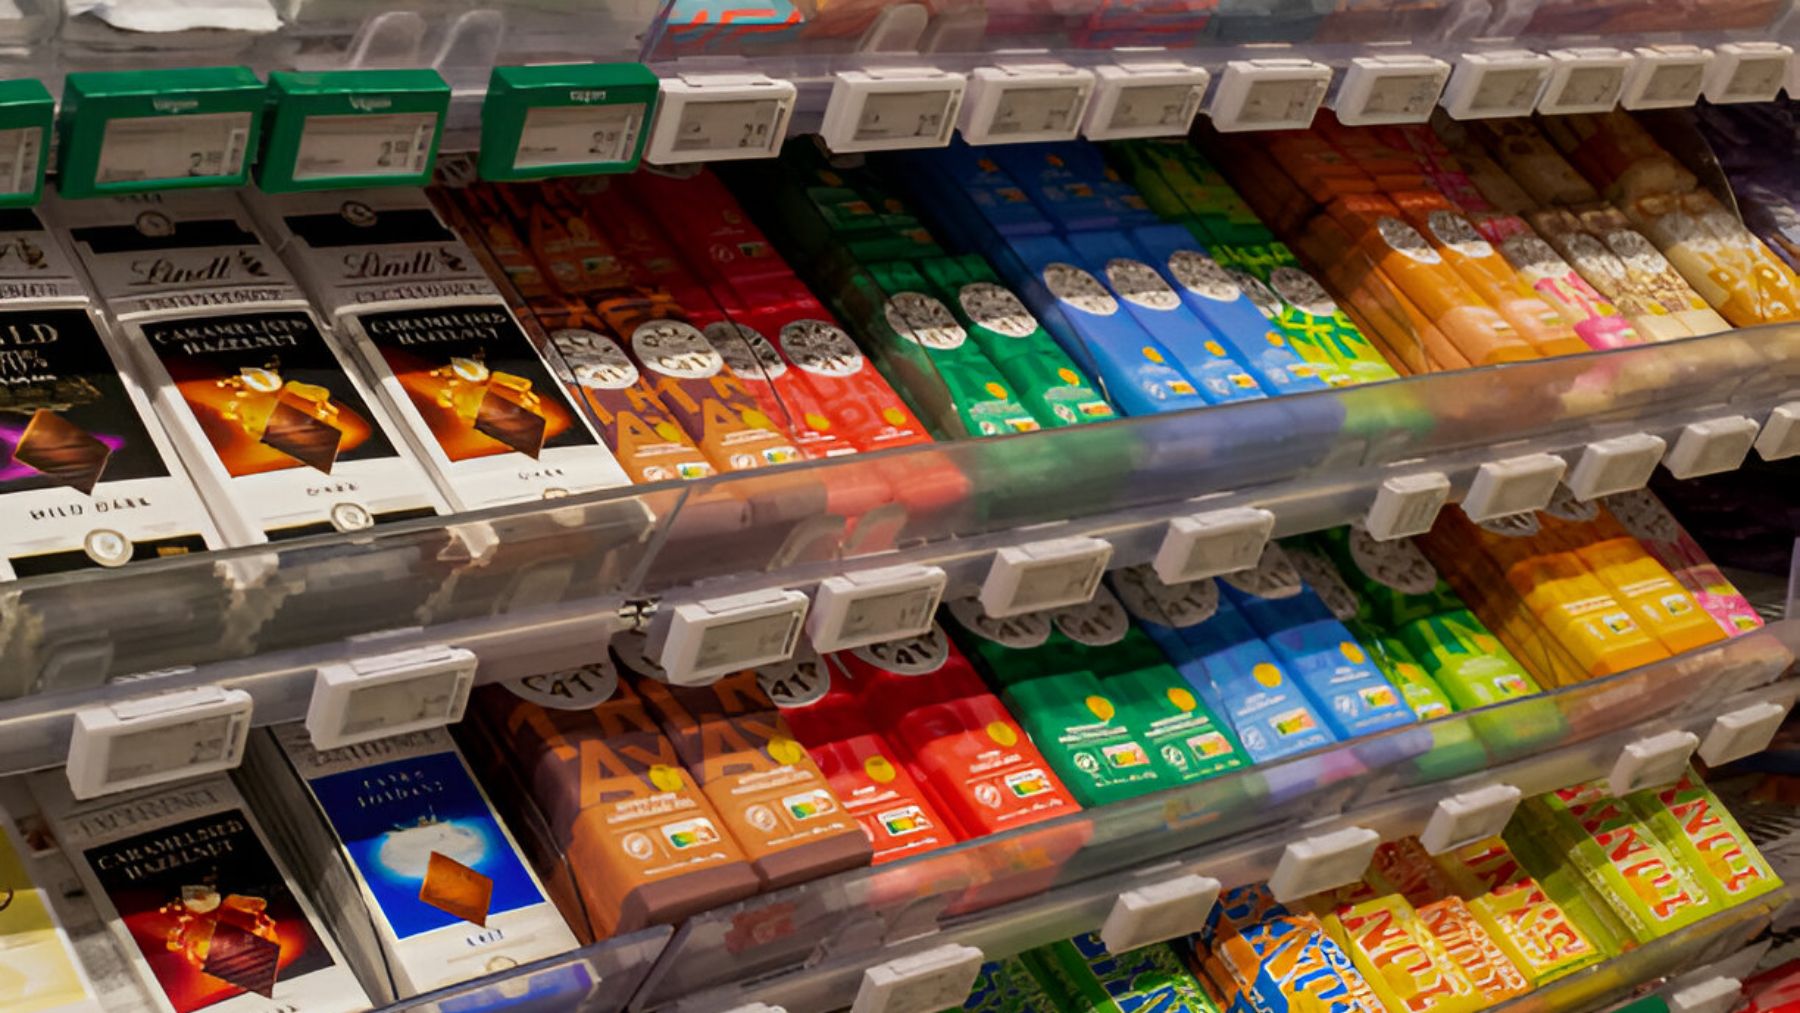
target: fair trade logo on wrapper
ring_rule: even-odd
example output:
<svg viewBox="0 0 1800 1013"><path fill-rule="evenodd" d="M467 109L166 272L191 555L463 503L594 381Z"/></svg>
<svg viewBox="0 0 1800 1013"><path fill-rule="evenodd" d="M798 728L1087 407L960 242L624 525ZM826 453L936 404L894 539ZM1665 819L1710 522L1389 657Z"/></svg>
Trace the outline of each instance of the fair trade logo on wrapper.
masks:
<svg viewBox="0 0 1800 1013"><path fill-rule="evenodd" d="M1418 231L1399 219L1383 216L1376 221L1377 231L1388 246L1395 251L1417 262L1425 264L1441 264L1441 257Z"/></svg>
<svg viewBox="0 0 1800 1013"><path fill-rule="evenodd" d="M1275 293L1292 305L1315 317L1331 317L1339 311L1338 305L1320 284L1308 272L1292 267L1278 267L1271 272L1269 283Z"/></svg>
<svg viewBox="0 0 1800 1013"><path fill-rule="evenodd" d="M1359 606L1359 599L1328 559L1309 549L1292 548L1285 551L1288 559L1308 586L1316 592L1336 619L1344 621L1354 618Z"/></svg>
<svg viewBox="0 0 1800 1013"><path fill-rule="evenodd" d="M1504 516L1480 522L1478 526L1485 530L1498 535L1514 538L1533 537L1541 531L1541 524L1535 513L1524 513Z"/></svg>
<svg viewBox="0 0 1800 1013"><path fill-rule="evenodd" d="M1108 316L1118 313L1118 302L1092 274L1074 265L1058 262L1046 266L1042 272L1043 281L1053 296L1091 315Z"/></svg>
<svg viewBox="0 0 1800 1013"><path fill-rule="evenodd" d="M958 295L958 300L967 315L977 324L1002 335L1015 338L1026 338L1036 333L1039 324L1015 294L1003 287L992 283L981 282L963 286Z"/></svg>
<svg viewBox="0 0 1800 1013"><path fill-rule="evenodd" d="M811 374L841 378L854 376L864 368L864 358L848 335L839 327L820 320L799 320L784 325L778 335L781 350L802 370Z"/></svg>
<svg viewBox="0 0 1800 1013"><path fill-rule="evenodd" d="M1156 575L1152 566L1146 564L1115 571L1112 576L1114 588L1127 611L1136 618L1156 624L1181 628L1197 625L1211 618L1218 610L1218 589L1212 577L1175 585L1164 584Z"/></svg>
<svg viewBox="0 0 1800 1013"><path fill-rule="evenodd" d="M550 341L568 363L578 383L590 389L623 390L636 386L640 378L639 371L626 352L608 337L583 329L560 329L551 333Z"/></svg>
<svg viewBox="0 0 1800 1013"><path fill-rule="evenodd" d="M1250 569L1224 575L1220 578L1239 591L1262 598L1277 599L1299 595L1303 589L1301 577L1280 546L1272 542L1266 546L1258 564Z"/></svg>
<svg viewBox="0 0 1800 1013"><path fill-rule="evenodd" d="M1210 257L1195 250L1179 250L1171 254L1168 263L1169 269L1176 281L1189 291L1214 301L1232 302L1242 294L1239 286L1230 273Z"/></svg>
<svg viewBox="0 0 1800 1013"><path fill-rule="evenodd" d="M1567 486L1559 483L1552 495L1550 502L1543 508L1544 512L1559 519L1575 523L1585 523L1597 519L1599 515L1599 501L1584 502L1576 498Z"/></svg>
<svg viewBox="0 0 1800 1013"><path fill-rule="evenodd" d="M1094 598L1088 602L1054 611L1050 619L1057 630L1070 639L1082 644L1094 647L1103 647L1122 642L1129 629L1129 621L1122 604L1103 584L1097 590Z"/></svg>
<svg viewBox="0 0 1800 1013"><path fill-rule="evenodd" d="M735 377L745 380L773 380L786 372L787 366L780 353L761 333L747 326L731 322L719 321L706 326L704 335Z"/></svg>
<svg viewBox="0 0 1800 1013"><path fill-rule="evenodd" d="M1280 312L1280 297L1259 279L1242 271L1227 268L1227 273L1237 284L1240 290L1257 310L1267 319L1276 320Z"/></svg>
<svg viewBox="0 0 1800 1013"><path fill-rule="evenodd" d="M807 706L823 698L830 689L830 675L827 666L819 656L808 649L787 661L757 667L756 674L759 689L779 708L793 708Z"/></svg>
<svg viewBox="0 0 1800 1013"><path fill-rule="evenodd" d="M897 675L912 676L925 675L938 670L949 660L948 638L941 628L934 624L931 630L923 635L856 648L853 652L855 656L872 665Z"/></svg>
<svg viewBox="0 0 1800 1013"><path fill-rule="evenodd" d="M1180 299L1176 292L1151 266L1140 261L1123 258L1114 258L1108 262L1105 269L1108 281L1119 295L1134 304L1155 310L1170 311L1179 308Z"/></svg>
<svg viewBox="0 0 1800 1013"><path fill-rule="evenodd" d="M916 292L904 292L891 297L884 306L884 316L890 327L902 338L930 349L947 350L958 348L966 341L967 335L948 308L935 298Z"/></svg>
<svg viewBox="0 0 1800 1013"><path fill-rule="evenodd" d="M1641 540L1660 542L1677 542L1682 534L1676 520L1652 493L1639 489L1606 497L1607 507L1633 537Z"/></svg>
<svg viewBox="0 0 1800 1013"><path fill-rule="evenodd" d="M1034 612L998 619L988 616L977 599L967 598L949 603L949 609L954 619L966 629L991 641L1016 650L1024 650L1041 646L1048 640L1051 630L1050 620L1044 613Z"/></svg>
<svg viewBox="0 0 1800 1013"><path fill-rule="evenodd" d="M724 359L699 330L683 322L667 320L656 320L642 324L634 330L630 340L639 360L649 369L665 375L682 379L706 379L717 375L724 367Z"/></svg>
<svg viewBox="0 0 1800 1013"><path fill-rule="evenodd" d="M1352 526L1349 533L1348 546L1351 557L1362 572L1371 578L1402 593L1416 595L1428 594L1436 587L1439 577L1435 568L1410 538L1381 541L1359 526Z"/></svg>
<svg viewBox="0 0 1800 1013"><path fill-rule="evenodd" d="M1437 210L1427 214L1427 226L1439 242L1471 258L1484 258L1493 255L1493 247L1477 233L1471 223L1461 216L1449 211Z"/></svg>
<svg viewBox="0 0 1800 1013"><path fill-rule="evenodd" d="M589 710L611 699L619 686L618 674L610 658L603 659L572 670L528 676L502 684L514 695L547 709L576 711Z"/></svg>

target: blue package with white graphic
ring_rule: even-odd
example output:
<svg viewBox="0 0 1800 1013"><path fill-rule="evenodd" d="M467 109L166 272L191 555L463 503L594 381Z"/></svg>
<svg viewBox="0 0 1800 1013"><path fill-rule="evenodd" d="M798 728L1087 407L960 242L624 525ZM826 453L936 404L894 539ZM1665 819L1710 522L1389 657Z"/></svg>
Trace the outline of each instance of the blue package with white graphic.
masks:
<svg viewBox="0 0 1800 1013"><path fill-rule="evenodd" d="M420 899L430 857L448 858L492 881L489 914L498 914L541 902L545 899L455 753L435 753L321 777L309 783L395 933L401 939L464 921L456 915Z"/></svg>
<svg viewBox="0 0 1800 1013"><path fill-rule="evenodd" d="M1336 619L1315 592L1303 584L1281 597L1264 597L1235 586L1229 576L1220 581L1223 594L1290 669L1300 687L1310 697L1341 740L1416 722L1416 717L1367 656L1346 627Z"/></svg>
<svg viewBox="0 0 1800 1013"><path fill-rule="evenodd" d="M1076 358L1089 362L1105 384L1108 398L1127 414L1139 415L1198 407L1211 403L1188 375L1178 369L1173 356L1135 322L1106 287L1087 271L1066 244L1052 236L1013 237L1008 244L1025 274L1014 283L1044 327Z"/></svg>
<svg viewBox="0 0 1800 1013"><path fill-rule="evenodd" d="M529 868L445 730L431 729L325 751L315 749L303 723L280 725L254 743L258 770L288 768L310 793L336 841L331 858L315 856L327 881L352 876L380 952L379 958L395 996L407 997L482 977L495 966L518 966L574 949L578 941ZM477 992L462 997L475 1009L484 1006Z"/></svg>
<svg viewBox="0 0 1800 1013"><path fill-rule="evenodd" d="M1188 308L1238 360L1244 362L1266 390L1277 394L1329 389L1315 366L1304 361L1242 291L1237 282L1202 249L1185 226L1169 224L1133 229L1129 235L1144 255L1181 296Z"/></svg>
<svg viewBox="0 0 1800 1013"><path fill-rule="evenodd" d="M1114 578L1114 589L1132 617L1168 657L1173 666L1216 714L1223 715L1231 724L1254 762L1262 763L1336 742L1338 738L1287 674L1276 655L1207 579L1182 586L1182 590L1138 587L1128 574ZM1194 620L1191 624L1177 627L1169 624L1171 615Z"/></svg>
<svg viewBox="0 0 1800 1013"><path fill-rule="evenodd" d="M1093 232L1067 238L1071 248L1080 251L1087 267L1108 284L1134 320L1172 354L1184 372L1197 382L1206 398L1217 405L1267 396L1245 364L1217 339L1210 336L1207 328L1185 307L1177 292L1121 232Z"/></svg>

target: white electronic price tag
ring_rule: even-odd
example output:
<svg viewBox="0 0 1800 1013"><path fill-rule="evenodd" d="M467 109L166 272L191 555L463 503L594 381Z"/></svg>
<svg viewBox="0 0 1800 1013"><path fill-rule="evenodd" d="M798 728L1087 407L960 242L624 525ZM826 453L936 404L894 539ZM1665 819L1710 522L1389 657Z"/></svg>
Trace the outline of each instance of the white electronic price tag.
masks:
<svg viewBox="0 0 1800 1013"><path fill-rule="evenodd" d="M1697 753L1710 766L1717 766L1758 753L1766 749L1789 712L1790 707L1773 701L1764 701L1719 716L1700 743Z"/></svg>
<svg viewBox="0 0 1800 1013"><path fill-rule="evenodd" d="M831 151L840 153L942 147L949 143L958 119L967 85L965 76L928 67L891 67L837 72L819 133Z"/></svg>
<svg viewBox="0 0 1800 1013"><path fill-rule="evenodd" d="M1332 832L1289 843L1285 848L1274 873L1269 877L1268 884L1275 899L1283 903L1345 885L1363 876L1380 842L1379 834L1366 828L1350 826Z"/></svg>
<svg viewBox="0 0 1800 1013"><path fill-rule="evenodd" d="M1529 115L1536 107L1538 97L1550 75L1551 61L1549 57L1526 50L1502 50L1478 53L1467 53L1457 62L1444 91L1442 104L1449 116L1461 120Z"/></svg>
<svg viewBox="0 0 1800 1013"><path fill-rule="evenodd" d="M947 944L917 954L888 961L866 968L850 1013L931 1013L960 1005L972 990L984 958L980 949L962 944Z"/></svg>
<svg viewBox="0 0 1800 1013"><path fill-rule="evenodd" d="M1774 99L1786 83L1794 50L1789 46L1774 42L1737 42L1721 44L1715 50L1715 57L1706 74L1703 92L1709 101L1717 104L1770 101Z"/></svg>
<svg viewBox="0 0 1800 1013"><path fill-rule="evenodd" d="M947 583L947 573L937 566L906 565L824 578L818 587L807 618L807 632L815 650L825 653L922 635L929 631Z"/></svg>
<svg viewBox="0 0 1800 1013"><path fill-rule="evenodd" d="M1077 536L1000 549L977 596L986 615L997 619L1089 602L1093 598L1114 550L1110 542L1091 537Z"/></svg>
<svg viewBox="0 0 1800 1013"><path fill-rule="evenodd" d="M1438 471L1387 478L1380 486L1363 526L1379 542L1422 534L1430 530L1439 512L1448 499L1450 488L1448 478Z"/></svg>
<svg viewBox="0 0 1800 1013"><path fill-rule="evenodd" d="M1247 569L1257 564L1272 534L1276 516L1272 512L1259 508L1239 507L1207 512L1173 519L1152 564L1155 573L1164 584L1175 585Z"/></svg>
<svg viewBox="0 0 1800 1013"><path fill-rule="evenodd" d="M1766 461L1774 461L1800 455L1800 400L1780 405L1772 411L1754 445L1759 456Z"/></svg>
<svg viewBox="0 0 1800 1013"><path fill-rule="evenodd" d="M466 649L437 645L319 666L305 722L313 745L322 751L390 736L448 725L462 720L473 684L478 658Z"/></svg>
<svg viewBox="0 0 1800 1013"><path fill-rule="evenodd" d="M1671 1013L1729 1013L1743 1000L1743 986L1737 978L1716 975L1698 983L1678 990L1667 997L1666 1004Z"/></svg>
<svg viewBox="0 0 1800 1013"><path fill-rule="evenodd" d="M1755 421L1743 416L1728 416L1689 424L1682 431L1664 459L1664 465L1676 479L1685 479L1727 472L1740 468L1758 437L1760 427Z"/></svg>
<svg viewBox="0 0 1800 1013"><path fill-rule="evenodd" d="M1360 57L1351 59L1334 101L1334 108L1340 122L1354 126L1426 122L1435 108L1451 73L1451 67L1446 61L1426 56L1409 54Z"/></svg>
<svg viewBox="0 0 1800 1013"><path fill-rule="evenodd" d="M1572 114L1605 112L1617 105L1625 83L1626 74L1633 62L1631 57L1618 49L1607 47L1580 47L1550 50L1551 71L1537 106L1538 111L1545 114Z"/></svg>
<svg viewBox="0 0 1800 1013"><path fill-rule="evenodd" d="M1204 926L1221 890L1219 880L1192 874L1187 874L1148 886L1121 892L1100 931L1101 940L1111 954L1122 954L1137 948L1185 936Z"/></svg>
<svg viewBox="0 0 1800 1013"><path fill-rule="evenodd" d="M1456 794L1441 800L1418 837L1427 854L1439 855L1500 834L1510 820L1522 797L1521 791L1512 785L1497 783L1473 791Z"/></svg>
<svg viewBox="0 0 1800 1013"><path fill-rule="evenodd" d="M1566 484L1577 500L1585 501L1644 488L1664 455L1667 443L1661 438L1647 433L1635 433L1596 441L1584 448L1567 477Z"/></svg>
<svg viewBox="0 0 1800 1013"><path fill-rule="evenodd" d="M1094 72L1051 61L979 67L971 71L959 126L966 141L971 144L1027 142L1074 139L1094 88Z"/></svg>
<svg viewBox="0 0 1800 1013"><path fill-rule="evenodd" d="M241 763L250 727L253 702L249 694L241 690L204 686L76 710L65 771L74 797L82 799L233 769Z"/></svg>
<svg viewBox="0 0 1800 1013"><path fill-rule="evenodd" d="M1222 132L1297 129L1309 127L1328 89L1332 74L1328 66L1311 60L1292 58L1229 61L1219 80L1209 110L1214 127Z"/></svg>
<svg viewBox="0 0 1800 1013"><path fill-rule="evenodd" d="M1691 107L1698 102L1708 67L1714 57L1710 51L1701 47L1683 44L1666 44L1635 48L1635 59L1627 74L1619 104L1630 110Z"/></svg>
<svg viewBox="0 0 1800 1013"><path fill-rule="evenodd" d="M1082 135L1093 140L1186 136L1203 100L1211 76L1205 69L1173 61L1106 65L1095 67L1096 89L1082 125Z"/></svg>
<svg viewBox="0 0 1800 1013"><path fill-rule="evenodd" d="M725 674L788 659L796 649L809 601L803 592L787 589L773 589L676 605L672 612L670 624L658 660L673 685L705 685Z"/></svg>
<svg viewBox="0 0 1800 1013"><path fill-rule="evenodd" d="M666 164L772 157L780 151L795 104L796 90L794 84L755 73L696 75L664 79L660 82L658 105L644 156L648 162Z"/></svg>
<svg viewBox="0 0 1800 1013"><path fill-rule="evenodd" d="M1461 506L1463 512L1472 520L1478 522L1539 510L1549 504L1563 475L1566 465L1560 457L1545 452L1481 464Z"/></svg>
<svg viewBox="0 0 1800 1013"><path fill-rule="evenodd" d="M1635 791L1672 783L1681 776L1699 744L1699 738L1691 732L1677 730L1665 732L1630 743L1622 751L1609 774L1608 787L1610 794L1621 798Z"/></svg>

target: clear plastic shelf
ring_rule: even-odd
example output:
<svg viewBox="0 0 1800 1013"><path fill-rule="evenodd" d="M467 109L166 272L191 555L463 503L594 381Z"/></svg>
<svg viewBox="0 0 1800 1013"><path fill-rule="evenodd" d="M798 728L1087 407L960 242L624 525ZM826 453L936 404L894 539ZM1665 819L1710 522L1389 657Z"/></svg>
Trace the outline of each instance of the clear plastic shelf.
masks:
<svg viewBox="0 0 1800 1013"><path fill-rule="evenodd" d="M1202 495L1209 510L1249 506L1274 513L1277 538L1361 519L1395 466L1442 472L1460 499L1498 440L1515 454L1548 453L1572 459L1594 441L1632 432L1672 437L1692 422L1728 414L1759 420L1800 393L1800 326L1788 324L1640 347L1270 399L1068 429L921 446L676 484L643 486L242 549L18 580L0 589L0 773L38 768L65 754L73 709L107 697L106 682L175 666L191 666L159 681L170 688L214 683L251 692L258 724L303 718L317 666L362 655L441 645L475 652L478 683L574 667L598 656L610 635L637 623L633 602L662 606L775 589L809 591L826 577L873 566L929 565L946 571L945 601L975 595L1000 549L1038 541L1091 536L1111 543L1113 568L1154 560L1173 518L1189 515ZM875 478L887 497L842 496Z"/></svg>
<svg viewBox="0 0 1800 1013"><path fill-rule="evenodd" d="M1765 701L1790 701L1800 693L1800 680L1781 680L1800 645L1800 622L1788 620L1719 645L1608 678L1331 746L1311 753L910 858L755 897L693 918L681 926L635 1002L634 1009L714 1010L758 1000L805 1011L849 1004L867 965L952 943L977 946L991 959L1103 926L1121 893L1143 885L1139 870L1154 865L1160 878L1200 875L1230 886L1268 879L1291 840L1362 826L1388 840L1421 832L1443 799L1501 780L1529 796L1605 775L1625 744L1654 731L1706 729L1717 715Z"/></svg>

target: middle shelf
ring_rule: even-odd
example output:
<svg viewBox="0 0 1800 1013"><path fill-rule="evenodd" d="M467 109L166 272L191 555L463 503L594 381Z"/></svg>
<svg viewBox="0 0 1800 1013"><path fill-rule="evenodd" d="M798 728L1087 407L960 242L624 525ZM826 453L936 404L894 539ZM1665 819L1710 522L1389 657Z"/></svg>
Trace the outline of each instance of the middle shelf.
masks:
<svg viewBox="0 0 1800 1013"><path fill-rule="evenodd" d="M1078 536L1107 542L1112 568L1143 563L1154 557L1176 519L1236 506L1272 512L1276 537L1362 520L1386 482L1422 474L1442 474L1459 500L1482 464L1545 453L1577 465L1597 441L1646 433L1673 445L1698 422L1741 416L1756 422L1800 397L1800 327L1789 324L1590 354L1450 373L1060 430L902 449L759 472L593 494L135 565L29 578L8 585L0 613L0 772L35 769L62 761L75 708L119 695L107 683L156 672L155 689L217 684L250 692L259 725L301 718L320 664L417 648L463 647L478 657L477 682L518 678L585 664L623 629L665 630L658 618L682 603L774 589L810 591L825 577L902 564L930 564L947 572L946 601L974 594L999 550ZM856 511L840 511L831 494L871 473L893 480L903 495Z"/></svg>

